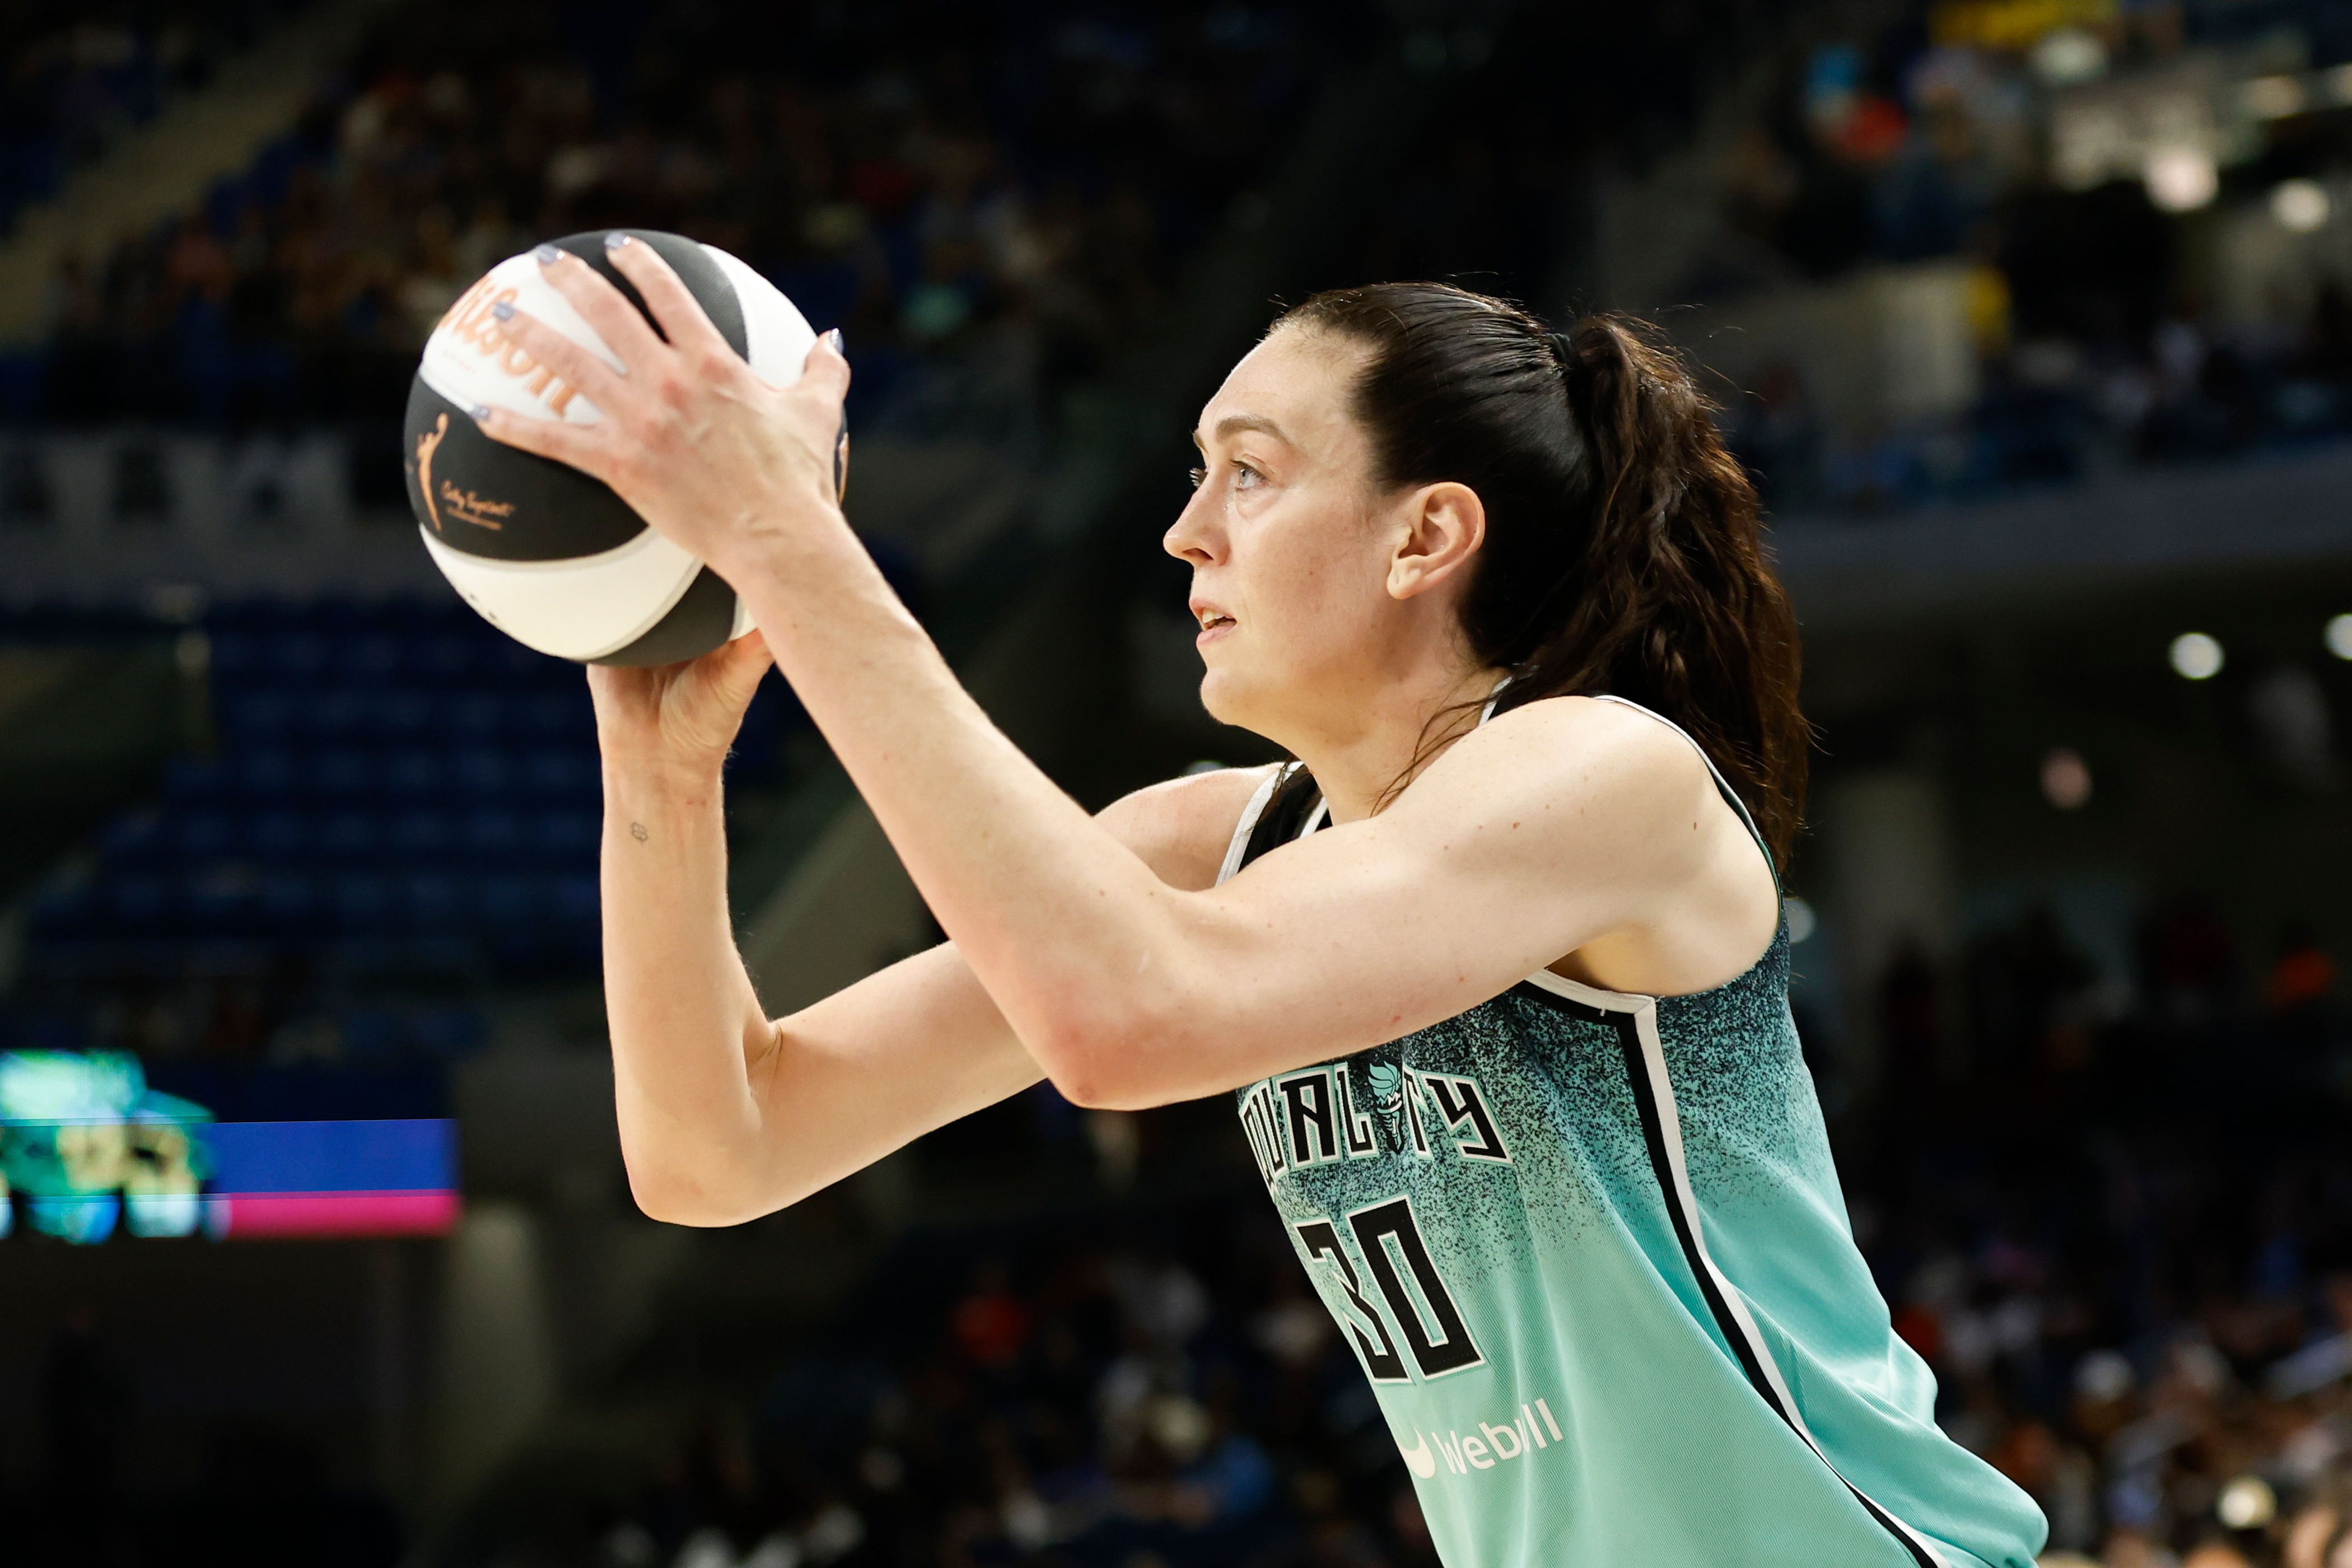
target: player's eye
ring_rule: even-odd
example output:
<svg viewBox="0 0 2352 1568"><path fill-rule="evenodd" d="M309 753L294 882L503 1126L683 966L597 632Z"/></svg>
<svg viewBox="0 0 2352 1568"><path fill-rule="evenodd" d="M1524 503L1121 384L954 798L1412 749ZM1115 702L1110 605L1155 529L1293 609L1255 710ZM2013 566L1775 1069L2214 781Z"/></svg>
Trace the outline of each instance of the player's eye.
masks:
<svg viewBox="0 0 2352 1568"><path fill-rule="evenodd" d="M1263 482L1264 476L1246 462L1236 460L1234 465L1237 474L1235 488L1253 488L1255 484Z"/></svg>
<svg viewBox="0 0 2352 1568"><path fill-rule="evenodd" d="M1198 489L1206 481L1207 472L1205 468L1194 467L1188 471L1192 489Z"/></svg>

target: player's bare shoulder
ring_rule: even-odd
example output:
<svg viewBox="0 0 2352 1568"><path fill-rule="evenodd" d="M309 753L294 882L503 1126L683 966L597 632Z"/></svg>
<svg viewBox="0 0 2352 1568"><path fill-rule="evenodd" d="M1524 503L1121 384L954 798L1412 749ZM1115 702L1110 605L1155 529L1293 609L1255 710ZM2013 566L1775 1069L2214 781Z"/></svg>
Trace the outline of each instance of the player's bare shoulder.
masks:
<svg viewBox="0 0 2352 1568"><path fill-rule="evenodd" d="M1571 696L1544 699L1505 712L1464 737L1437 760L1400 801L1454 845L1487 844L1538 874L1572 867L1581 876L1673 877L1692 850L1692 829L1711 821L1719 807L1704 759L1682 734L1646 712L1622 704Z"/></svg>
<svg viewBox="0 0 2352 1568"><path fill-rule="evenodd" d="M1165 883L1185 890L1199 890L1213 886L1242 811L1279 764L1218 770L1184 775L1134 792L1102 810L1098 818L1104 826L1148 863Z"/></svg>

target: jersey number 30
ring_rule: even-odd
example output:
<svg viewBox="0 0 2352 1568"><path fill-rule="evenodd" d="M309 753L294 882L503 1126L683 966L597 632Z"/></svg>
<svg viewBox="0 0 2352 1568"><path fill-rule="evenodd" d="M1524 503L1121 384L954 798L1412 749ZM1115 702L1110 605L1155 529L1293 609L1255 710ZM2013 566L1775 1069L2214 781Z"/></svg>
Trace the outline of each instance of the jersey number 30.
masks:
<svg viewBox="0 0 2352 1568"><path fill-rule="evenodd" d="M1483 1358L1423 1238L1409 1199L1402 1195L1348 1215L1347 1223L1365 1268L1388 1309L1386 1316L1363 1294L1363 1283L1335 1224L1327 1218L1298 1223L1295 1227L1309 1261L1327 1261L1352 1310L1349 1323L1371 1380L1386 1384L1412 1381L1395 1344L1400 1338L1424 1380L1481 1364Z"/></svg>

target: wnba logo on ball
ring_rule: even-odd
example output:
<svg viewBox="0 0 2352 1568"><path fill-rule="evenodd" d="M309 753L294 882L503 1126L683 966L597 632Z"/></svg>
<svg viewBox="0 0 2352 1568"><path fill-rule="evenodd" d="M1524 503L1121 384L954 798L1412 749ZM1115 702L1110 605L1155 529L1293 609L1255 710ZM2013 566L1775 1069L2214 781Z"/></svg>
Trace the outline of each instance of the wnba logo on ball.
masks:
<svg viewBox="0 0 2352 1568"><path fill-rule="evenodd" d="M499 530L515 510L514 503L488 500L443 479L436 492L431 468L435 452L446 437L450 424L447 414L439 414L433 429L416 436L415 462L419 489L435 532L442 531L442 514L488 529Z"/></svg>
<svg viewBox="0 0 2352 1568"><path fill-rule="evenodd" d="M446 335L452 343L472 349L507 376L525 380L524 391L540 398L552 415L561 418L578 392L499 331L491 308L500 302L511 304L520 297L520 289L502 285L494 273L480 279L455 302L435 329L435 337Z"/></svg>

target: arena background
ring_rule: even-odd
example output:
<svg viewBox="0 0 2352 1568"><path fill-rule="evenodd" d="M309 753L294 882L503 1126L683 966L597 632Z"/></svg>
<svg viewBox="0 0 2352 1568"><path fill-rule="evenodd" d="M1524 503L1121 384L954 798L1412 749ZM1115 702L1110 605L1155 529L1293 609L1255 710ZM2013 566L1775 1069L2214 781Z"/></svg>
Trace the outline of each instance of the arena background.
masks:
<svg viewBox="0 0 2352 1568"><path fill-rule="evenodd" d="M596 765L581 677L483 626L435 574L405 510L396 423L424 332L481 269L541 237L618 224L679 230L740 253L849 343L856 526L1008 731L1087 805L1194 763L1267 754L1201 715L1181 570L1156 544L1181 501L1192 412L1281 302L1343 282L1444 277L1534 306L1643 313L1706 364L1804 622L1818 783L1792 885L1799 1018L1863 1245L1904 1333L1936 1366L1942 1423L2041 1500L2058 1563L2272 1564L2286 1518L2352 1461L2352 1043L2342 1011L2352 581L2352 11L2325 0L1667 0L1654 4L845 0L762 6L608 0L19 0L0 20L0 1560L27 1563L672 1568L1005 1564L1119 1568L1433 1563L1405 1473L1353 1359L1304 1287L1225 1105L1084 1112L1042 1086L767 1220L698 1233L639 1216L620 1172L596 971ZM770 682L730 767L734 910L767 1002L782 1011L930 942L936 928L786 689Z"/></svg>

